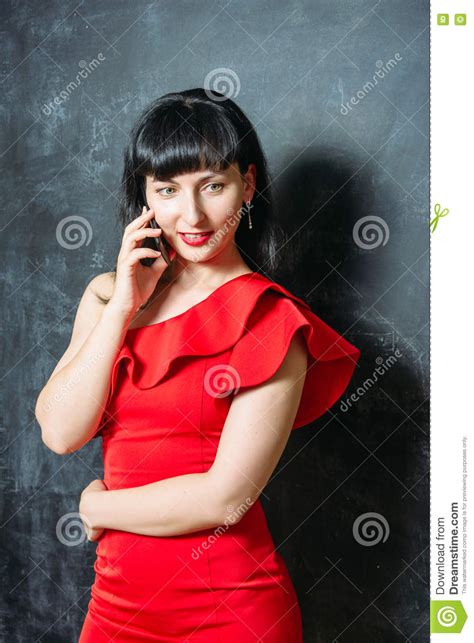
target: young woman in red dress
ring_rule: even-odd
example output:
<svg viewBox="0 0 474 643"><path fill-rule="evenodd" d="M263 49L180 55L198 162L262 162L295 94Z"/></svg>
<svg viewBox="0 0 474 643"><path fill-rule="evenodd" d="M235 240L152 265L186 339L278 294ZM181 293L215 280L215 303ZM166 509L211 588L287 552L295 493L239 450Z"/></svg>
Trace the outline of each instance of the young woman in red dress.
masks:
<svg viewBox="0 0 474 643"><path fill-rule="evenodd" d="M342 395L353 373L360 351L314 314L308 304L268 277L277 265L272 225L270 186L265 160L254 128L233 100L199 89L165 95L144 111L133 130L125 155L121 216L124 232L115 272L98 275L88 285L78 308L70 344L40 395L37 412L44 443L58 454L77 450L97 434L103 437L104 480L95 480L82 491L79 510L90 541L98 541L91 597L79 641L84 643L156 641L166 643L302 643L301 610L284 561L275 547L258 497L278 464L291 431L320 417ZM82 374L73 388L54 409L40 412L42 396L51 397L79 370ZM170 264L150 246L161 235L169 255ZM160 228L149 226L153 218Z"/></svg>

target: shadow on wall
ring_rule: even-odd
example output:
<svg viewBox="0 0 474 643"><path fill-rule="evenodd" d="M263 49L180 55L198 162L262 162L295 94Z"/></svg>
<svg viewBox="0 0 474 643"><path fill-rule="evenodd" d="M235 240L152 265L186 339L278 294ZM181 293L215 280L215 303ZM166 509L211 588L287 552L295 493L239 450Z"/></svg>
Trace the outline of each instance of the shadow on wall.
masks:
<svg viewBox="0 0 474 643"><path fill-rule="evenodd" d="M398 332L390 320L402 318L410 328L420 329L426 320L428 289L411 276L406 277L420 289L411 293L404 281L396 285L405 251L404 237L409 240L419 222L414 221L411 230L397 219L401 195L386 184L383 195L374 193L374 181L367 171L353 180L360 165L342 165L340 157L330 162L336 150L324 150L324 160L306 158L292 164L275 187L275 202L278 218L289 240L281 255L279 282L311 305L315 313L361 350L361 360L345 393L327 413L310 426L292 433L286 450L261 499L278 552L282 553L299 596L306 642L325 643L330 640L393 640L403 632L408 636L418 628L415 640L429 640L428 613L422 611L429 603L429 559L428 544L429 506L425 501L429 493L429 419L428 396L419 362L426 352L429 341L428 330L414 341ZM372 213L386 221L391 233L389 241L380 236L374 249L359 247L352 236L355 223ZM429 242L429 234L418 236L419 255L427 268L428 254L422 255ZM378 297L390 289L388 304ZM412 297L418 301L418 308L411 305ZM393 287L401 289L401 296L393 292Z"/></svg>

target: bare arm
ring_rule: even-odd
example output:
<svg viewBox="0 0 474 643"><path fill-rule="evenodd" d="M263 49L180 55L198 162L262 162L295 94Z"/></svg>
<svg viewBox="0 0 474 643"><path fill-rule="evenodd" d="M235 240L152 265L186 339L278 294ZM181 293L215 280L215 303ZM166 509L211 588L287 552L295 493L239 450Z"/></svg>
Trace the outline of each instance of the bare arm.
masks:
<svg viewBox="0 0 474 643"><path fill-rule="evenodd" d="M155 216L154 211L144 207L142 214L131 221L125 228L117 261L116 281L112 281L112 273L105 273L94 278L87 287L78 307L70 344L38 398L35 410L36 417L41 427L43 441L52 450L60 455L77 450L93 437L102 419L109 388L112 367L118 352L123 343L129 324L140 306L150 298L160 277L167 265L157 250L141 246L142 241L148 237L158 237L163 230L149 227L150 220ZM106 306L94 295L95 288L107 291L102 296L110 300ZM151 266L144 266L139 262L143 258L150 258L154 260Z"/></svg>
<svg viewBox="0 0 474 643"><path fill-rule="evenodd" d="M107 396L112 366L118 351L122 344L130 320L123 314L100 302L94 293L99 293L106 297L110 297L113 290L113 283L111 273L104 273L94 278L88 285L82 297L78 307L69 346L53 371L47 383L41 391L36 402L35 414L41 428L43 442L53 451L59 454L64 454L78 449L93 437L99 426Z"/></svg>
<svg viewBox="0 0 474 643"><path fill-rule="evenodd" d="M299 331L293 339L281 367L271 379L259 386L238 393L234 398L224 426L215 460L210 469L204 473L183 475L138 487L117 490L91 491L81 498L80 510L94 529L114 529L152 536L172 536L221 525L227 521L235 524L258 497L274 470L288 441L301 398L307 366L307 350Z"/></svg>

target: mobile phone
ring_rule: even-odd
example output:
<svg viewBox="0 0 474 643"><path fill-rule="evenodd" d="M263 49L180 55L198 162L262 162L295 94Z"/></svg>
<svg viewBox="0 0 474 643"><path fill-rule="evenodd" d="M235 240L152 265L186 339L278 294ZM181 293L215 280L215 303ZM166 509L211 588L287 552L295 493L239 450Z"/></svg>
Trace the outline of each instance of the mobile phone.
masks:
<svg viewBox="0 0 474 643"><path fill-rule="evenodd" d="M141 247L151 248L159 251L167 264L169 266L171 262L167 248L168 243L161 234L160 237L147 237L143 242ZM151 257L139 259L141 264L148 267L151 266L156 259ZM140 187L140 192L142 203L148 208L143 182ZM161 229L154 218L150 220L150 227L157 229Z"/></svg>

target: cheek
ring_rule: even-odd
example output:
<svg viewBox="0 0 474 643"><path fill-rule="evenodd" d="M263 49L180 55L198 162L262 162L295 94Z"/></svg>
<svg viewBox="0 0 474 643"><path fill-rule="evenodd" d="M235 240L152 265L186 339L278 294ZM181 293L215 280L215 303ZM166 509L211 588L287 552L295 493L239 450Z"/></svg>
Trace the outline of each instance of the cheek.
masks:
<svg viewBox="0 0 474 643"><path fill-rule="evenodd" d="M153 190L148 196L148 205L158 210L162 209L162 205L163 201L161 197L156 193Z"/></svg>
<svg viewBox="0 0 474 643"><path fill-rule="evenodd" d="M217 245L226 244L233 241L239 225L240 219L236 213L236 209L232 207L232 211L228 212L225 216L220 216L213 226L214 229L218 231Z"/></svg>
<svg viewBox="0 0 474 643"><path fill-rule="evenodd" d="M164 230L173 228L178 217L176 213L176 207L173 206L157 197L152 197L148 201L148 205L154 212L156 221Z"/></svg>

